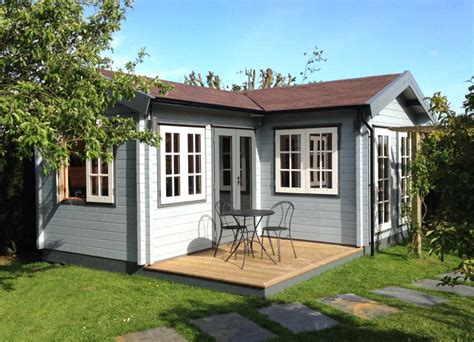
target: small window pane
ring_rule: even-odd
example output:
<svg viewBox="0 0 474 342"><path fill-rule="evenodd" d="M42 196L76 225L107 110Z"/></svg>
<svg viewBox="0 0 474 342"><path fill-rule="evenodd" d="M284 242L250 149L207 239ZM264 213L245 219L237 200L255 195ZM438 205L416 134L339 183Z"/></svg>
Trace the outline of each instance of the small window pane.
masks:
<svg viewBox="0 0 474 342"><path fill-rule="evenodd" d="M280 155L280 159L281 169L288 169L290 168L289 161L289 153L281 153Z"/></svg>
<svg viewBox="0 0 474 342"><path fill-rule="evenodd" d="M92 159L92 167L91 174L98 174L98 164L99 160L97 159Z"/></svg>
<svg viewBox="0 0 474 342"><path fill-rule="evenodd" d="M315 167L315 153L310 153L310 166L309 164L310 169L314 169Z"/></svg>
<svg viewBox="0 0 474 342"><path fill-rule="evenodd" d="M172 152L172 146L171 133L166 133L165 136L165 151L169 153L170 152Z"/></svg>
<svg viewBox="0 0 474 342"><path fill-rule="evenodd" d="M174 133L173 136L173 141L174 151L175 153L179 153L180 149L180 144L179 133Z"/></svg>
<svg viewBox="0 0 474 342"><path fill-rule="evenodd" d="M188 139L188 152L192 152L194 151L193 144L193 134L189 134L187 135Z"/></svg>
<svg viewBox="0 0 474 342"><path fill-rule="evenodd" d="M180 177L174 177L174 196L180 196Z"/></svg>
<svg viewBox="0 0 474 342"><path fill-rule="evenodd" d="M383 178L384 173L383 160L384 159L379 158L378 161L378 179Z"/></svg>
<svg viewBox="0 0 474 342"><path fill-rule="evenodd" d="M197 173L201 173L201 155L196 155L195 158L196 165L196 169L195 172Z"/></svg>
<svg viewBox="0 0 474 342"><path fill-rule="evenodd" d="M332 178L332 172L330 171L323 171L321 174L321 187L324 188L330 189L333 187Z"/></svg>
<svg viewBox="0 0 474 342"><path fill-rule="evenodd" d="M108 177L101 177L101 188L102 196L107 196L109 195L108 186Z"/></svg>
<svg viewBox="0 0 474 342"><path fill-rule="evenodd" d="M194 155L189 155L188 158L188 173L194 173Z"/></svg>
<svg viewBox="0 0 474 342"><path fill-rule="evenodd" d="M289 140L289 135L281 135L280 138L280 151L289 151L290 149L289 150L290 145Z"/></svg>
<svg viewBox="0 0 474 342"><path fill-rule="evenodd" d="M384 156L388 156L389 155L388 148L388 136L384 136Z"/></svg>
<svg viewBox="0 0 474 342"><path fill-rule="evenodd" d="M201 194L202 192L202 178L199 174L197 177L196 175L196 194Z"/></svg>
<svg viewBox="0 0 474 342"><path fill-rule="evenodd" d="M379 203L378 206L378 221L379 223L383 223L384 222L384 218L383 207L384 209L383 203Z"/></svg>
<svg viewBox="0 0 474 342"><path fill-rule="evenodd" d="M195 134L195 152L199 153L200 151L201 153L201 134Z"/></svg>
<svg viewBox="0 0 474 342"><path fill-rule="evenodd" d="M390 169L389 164L389 160L390 159L386 158L384 160L384 170L383 177L387 179L389 178L389 173Z"/></svg>
<svg viewBox="0 0 474 342"><path fill-rule="evenodd" d="M291 135L291 150L294 151L301 151L301 136L299 135Z"/></svg>
<svg viewBox="0 0 474 342"><path fill-rule="evenodd" d="M322 142L321 150L326 151L331 151L332 149L332 134L330 133L323 133L322 136L321 140Z"/></svg>
<svg viewBox="0 0 474 342"><path fill-rule="evenodd" d="M230 153L231 151L231 137L221 137L222 141L222 152L225 153Z"/></svg>
<svg viewBox="0 0 474 342"><path fill-rule="evenodd" d="M384 136L380 135L378 137L378 154L379 156L383 156L383 137Z"/></svg>
<svg viewBox="0 0 474 342"><path fill-rule="evenodd" d="M108 163L102 162L101 169L101 173L104 174L108 174Z"/></svg>
<svg viewBox="0 0 474 342"><path fill-rule="evenodd" d="M390 220L390 209L389 202L385 202L384 205L384 222L389 222Z"/></svg>
<svg viewBox="0 0 474 342"><path fill-rule="evenodd" d="M92 187L91 191L92 195L98 196L99 195L98 186L98 177L96 176L92 176L91 179L91 187Z"/></svg>
<svg viewBox="0 0 474 342"><path fill-rule="evenodd" d="M172 189L172 177L166 177L166 197L171 197L173 196Z"/></svg>
<svg viewBox="0 0 474 342"><path fill-rule="evenodd" d="M300 188L301 186L301 172L297 171L293 171L292 173L291 171L291 187L296 188Z"/></svg>
<svg viewBox="0 0 474 342"><path fill-rule="evenodd" d="M390 181L386 180L384 182L384 200L389 200L389 182Z"/></svg>
<svg viewBox="0 0 474 342"><path fill-rule="evenodd" d="M194 176L188 176L188 185L189 193L190 195L194 194Z"/></svg>
<svg viewBox="0 0 474 342"><path fill-rule="evenodd" d="M281 178L281 187L290 187L290 172L288 171L282 171L280 172Z"/></svg>
<svg viewBox="0 0 474 342"><path fill-rule="evenodd" d="M226 186L230 186L231 184L231 171L223 171L223 185Z"/></svg>
<svg viewBox="0 0 474 342"><path fill-rule="evenodd" d="M291 169L301 169L301 154L299 153L292 153L291 156Z"/></svg>
<svg viewBox="0 0 474 342"><path fill-rule="evenodd" d="M384 182L382 181L378 181L378 202L383 201L384 195L384 191L383 186Z"/></svg>
<svg viewBox="0 0 474 342"><path fill-rule="evenodd" d="M313 188L320 188L319 175L319 171L310 171L310 187Z"/></svg>
<svg viewBox="0 0 474 342"><path fill-rule="evenodd" d="M324 152L322 153L321 154L321 168L324 169L332 169L332 153L330 152Z"/></svg>
<svg viewBox="0 0 474 342"><path fill-rule="evenodd" d="M223 156L222 154L223 168L225 169L229 169L231 168L230 164L231 166L231 155L229 154L224 154Z"/></svg>
<svg viewBox="0 0 474 342"><path fill-rule="evenodd" d="M180 160L179 155L175 155L174 158L174 168L173 173L175 174L179 174L180 172Z"/></svg>
<svg viewBox="0 0 474 342"><path fill-rule="evenodd" d="M171 155L167 155L166 158L166 174L168 175L172 174L172 157Z"/></svg>

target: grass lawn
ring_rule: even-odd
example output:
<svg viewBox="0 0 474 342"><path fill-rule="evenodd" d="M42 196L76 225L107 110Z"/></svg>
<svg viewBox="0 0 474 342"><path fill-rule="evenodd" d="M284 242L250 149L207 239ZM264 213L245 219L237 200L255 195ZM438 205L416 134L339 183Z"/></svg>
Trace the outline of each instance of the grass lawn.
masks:
<svg viewBox="0 0 474 342"><path fill-rule="evenodd" d="M375 258L363 257L296 286L267 300L251 297L246 297L186 286L145 277L99 271L75 266L54 265L46 263L16 263L0 267L0 341L24 340L112 340L114 336L164 325L172 327L189 340L213 340L187 322L192 319L219 313L237 312L276 334L279 340L359 340L364 341L445 340L474 340L474 299L436 292L436 296L448 298L449 303L427 308L419 307L372 294L370 290L390 285L399 285L410 288L412 281L433 276L450 270L457 262L452 258L441 264L435 257L420 259L406 256L406 247L395 246L377 254ZM341 325L324 331L295 335L257 312L258 308L276 302L291 302L298 301L338 320ZM333 309L315 300L320 297L344 293L353 293L380 301L401 309L400 313L370 320L362 320Z"/></svg>

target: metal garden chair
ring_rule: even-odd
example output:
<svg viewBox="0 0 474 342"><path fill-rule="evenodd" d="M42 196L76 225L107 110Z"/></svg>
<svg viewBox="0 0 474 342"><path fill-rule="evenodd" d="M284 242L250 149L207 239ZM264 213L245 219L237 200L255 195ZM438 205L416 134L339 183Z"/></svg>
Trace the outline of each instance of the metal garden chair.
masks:
<svg viewBox="0 0 474 342"><path fill-rule="evenodd" d="M288 201L281 201L274 204L271 209L275 212L275 214L267 218L265 226L262 229L262 245L266 233L269 240L273 255L275 254L270 234L272 231L277 239L278 257L278 261L281 261L281 256L280 241L282 232L287 232L289 237L295 258L297 257L293 243L292 239L291 230L291 224L292 218L294 211L294 206L292 202Z"/></svg>
<svg viewBox="0 0 474 342"><path fill-rule="evenodd" d="M235 220L233 216L223 214L227 211L233 210L232 206L228 203L223 201L219 201L215 203L215 210L220 222L220 231L218 240L215 248L214 257L216 256L222 237L223 231L231 231L234 237L232 243L230 250L231 251L236 243L240 232L246 230L246 227L238 224Z"/></svg>

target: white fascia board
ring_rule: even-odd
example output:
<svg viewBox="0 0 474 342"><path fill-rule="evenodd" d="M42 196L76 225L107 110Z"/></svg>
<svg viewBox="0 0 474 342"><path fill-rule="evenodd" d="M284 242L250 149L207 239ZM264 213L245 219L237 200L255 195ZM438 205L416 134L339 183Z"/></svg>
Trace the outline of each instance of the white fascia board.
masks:
<svg viewBox="0 0 474 342"><path fill-rule="evenodd" d="M372 115L376 115L382 111L390 102L397 97L408 88L412 90L423 108L426 114L434 124L437 121L429 110L428 106L424 100L424 96L412 75L409 71L405 71L396 78L385 87L366 102L370 107Z"/></svg>

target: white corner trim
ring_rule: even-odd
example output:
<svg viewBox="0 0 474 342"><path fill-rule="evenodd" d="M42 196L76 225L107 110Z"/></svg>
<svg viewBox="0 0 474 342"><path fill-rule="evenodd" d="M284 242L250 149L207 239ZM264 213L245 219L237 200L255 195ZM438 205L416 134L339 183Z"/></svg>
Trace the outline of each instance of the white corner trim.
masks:
<svg viewBox="0 0 474 342"><path fill-rule="evenodd" d="M145 171L145 144L136 141L136 185L137 197L136 195L137 203L137 264L142 265L146 264L146 206ZM145 118L140 115L138 124L138 130L145 130Z"/></svg>

